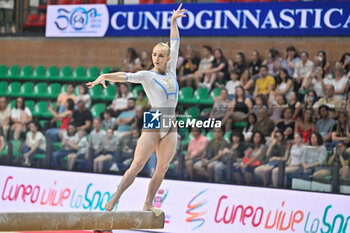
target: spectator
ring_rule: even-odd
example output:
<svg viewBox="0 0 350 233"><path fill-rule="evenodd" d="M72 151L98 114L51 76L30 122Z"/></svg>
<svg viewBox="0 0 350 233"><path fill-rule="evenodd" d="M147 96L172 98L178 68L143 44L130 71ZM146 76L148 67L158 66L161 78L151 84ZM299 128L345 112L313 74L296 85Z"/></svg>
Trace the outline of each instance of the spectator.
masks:
<svg viewBox="0 0 350 233"><path fill-rule="evenodd" d="M277 83L276 81L277 86L275 91L274 94L276 95L280 94L286 96L284 97L288 98L289 94L293 89L293 82L292 82L287 70L283 68L282 68L278 76L277 77Z"/></svg>
<svg viewBox="0 0 350 233"><path fill-rule="evenodd" d="M211 181L212 181L214 177L212 172L214 171L215 165L218 161L217 161L220 157L218 153L221 150L227 145L227 143L223 136L224 136L224 133L222 128L214 128L214 139L209 142L205 150L205 153L202 154L202 158L198 161L193 164L194 169L197 175L200 175L206 177Z"/></svg>
<svg viewBox="0 0 350 233"><path fill-rule="evenodd" d="M268 102L269 106L269 109L270 119L276 122L277 122L281 121L283 109L287 106L287 101L284 95L278 94L276 96L272 95L271 94Z"/></svg>
<svg viewBox="0 0 350 233"><path fill-rule="evenodd" d="M259 131L255 131L252 136L251 141L251 145L249 145L245 152L245 154L242 160L242 163L236 164L233 168L233 174L237 184L242 184L242 183L243 176L246 184L249 185L252 183L253 175L256 167L258 167L261 163L261 159L263 159L266 150L265 143L265 139L264 135L260 132Z"/></svg>
<svg viewBox="0 0 350 233"><path fill-rule="evenodd" d="M342 106L341 100L337 98L334 94L335 93L334 86L332 85L326 85L326 96L322 98L317 102L316 107L318 108L323 105L327 105L327 106L330 111L330 117L334 119L337 119L339 115L340 109L341 111L341 104ZM317 112L316 113L317 115Z"/></svg>
<svg viewBox="0 0 350 233"><path fill-rule="evenodd" d="M224 118L225 114L226 113L230 103L230 101L228 98L228 93L227 89L223 88L220 92L220 96L219 96L214 100L214 104L212 109L209 113L209 118L213 118L217 120L221 120Z"/></svg>
<svg viewBox="0 0 350 233"><path fill-rule="evenodd" d="M73 170L75 164L77 159L81 159L87 161L88 159L88 150L89 144L87 138L86 136L85 138L86 132L83 130L80 131L76 133L78 137L76 142L71 144L73 151L67 155L68 166L68 170Z"/></svg>
<svg viewBox="0 0 350 233"><path fill-rule="evenodd" d="M250 99L246 97L245 96L245 92L242 86L237 86L236 89L236 94L235 99L232 100L228 107L228 112L227 110L224 119L223 117L222 124L225 125L226 132L230 131L232 126L233 121L244 121L252 110L253 105Z"/></svg>
<svg viewBox="0 0 350 233"><path fill-rule="evenodd" d="M276 132L281 131L286 140L292 140L293 138L294 133L295 125L294 121L292 117L292 109L290 108L285 108L283 112L283 120L277 124L274 131ZM271 136L274 137L275 135Z"/></svg>
<svg viewBox="0 0 350 233"><path fill-rule="evenodd" d="M299 133L295 133L294 136L293 145L287 147L285 155L286 153L285 159L287 159L286 165L284 173L285 173L285 177L284 178L286 184L287 178L288 178L294 173L300 170L301 169L302 155L303 155L306 148L303 142L304 142L302 135ZM277 167L272 170L272 181L273 187L277 187L278 179L278 174L279 168Z"/></svg>
<svg viewBox="0 0 350 233"><path fill-rule="evenodd" d="M304 81L301 88L307 90L311 90L315 91L318 97L324 97L326 88L326 83L324 75L324 70L320 67L318 66L309 78L304 80Z"/></svg>
<svg viewBox="0 0 350 233"><path fill-rule="evenodd" d="M257 79L255 88L254 93L254 97L260 94L267 96L272 92L273 92L275 84L275 79L271 76L268 73L268 69L266 65L262 65L260 68L260 77Z"/></svg>
<svg viewBox="0 0 350 233"><path fill-rule="evenodd" d="M315 105L318 99L317 99L318 97L315 91L314 90L310 90L306 93L308 94L304 96L304 109L311 108L311 109L315 108Z"/></svg>
<svg viewBox="0 0 350 233"><path fill-rule="evenodd" d="M127 109L128 107L127 108L128 99L134 97L132 93L130 91L126 83L120 83L120 89L117 93L110 107L111 107L114 112L113 115L113 117L117 117L120 113L121 112Z"/></svg>
<svg viewBox="0 0 350 233"><path fill-rule="evenodd" d="M73 103L77 103L76 98L76 96L74 94L74 88L73 84L69 83L68 82L66 92L64 92L60 93L57 99L56 106L57 104L58 111L57 109L58 114L62 113L66 111L65 104L66 106L67 99L71 99L75 102Z"/></svg>
<svg viewBox="0 0 350 233"><path fill-rule="evenodd" d="M292 109L293 113L293 119L297 120L301 115L301 110L302 106L300 102L297 100L297 96L295 92L293 91L292 90L289 94L288 103L288 107L290 107Z"/></svg>
<svg viewBox="0 0 350 233"><path fill-rule="evenodd" d="M268 57L263 63L263 65L266 65L268 69L268 74L272 76L272 77L276 77L279 73L283 59L279 56L279 53L277 49L275 48L270 48L269 50Z"/></svg>
<svg viewBox="0 0 350 233"><path fill-rule="evenodd" d="M71 121L74 126L75 126L77 131L84 130L88 132L90 130L92 119L92 115L90 111L91 110L86 109L85 104L83 101L79 101L77 104L77 110L74 111L73 114Z"/></svg>
<svg viewBox="0 0 350 233"><path fill-rule="evenodd" d="M32 121L32 114L29 108L25 106L24 100L21 96L16 99L15 109L14 107L11 111L11 120L13 124L12 123L11 130L11 131L15 132L13 136L14 140L18 140L20 136L21 133L26 131L26 127L29 122Z"/></svg>
<svg viewBox="0 0 350 233"><path fill-rule="evenodd" d="M263 184L265 187L269 184L270 174L273 168L277 166L278 162L282 160L283 159L285 155L285 151L287 146L285 138L282 131L278 131L274 134L274 138L269 142L268 148L266 152L266 165L265 163L259 166L255 169L255 174L262 180Z"/></svg>
<svg viewBox="0 0 350 233"><path fill-rule="evenodd" d="M243 128L242 132L244 136L245 141L251 141L251 137L253 133L253 129L256 122L257 122L257 118L255 114L254 113L250 113L249 115L248 113L247 121L246 119L247 122L246 126Z"/></svg>
<svg viewBox="0 0 350 233"><path fill-rule="evenodd" d="M70 123L66 132L64 132L62 139L61 150L55 151L52 154L52 164L51 164L54 169L62 168L62 158L76 151L76 146L79 142L79 138L76 132L76 128L74 124Z"/></svg>
<svg viewBox="0 0 350 233"><path fill-rule="evenodd" d="M226 173L227 167L227 161L231 161L235 164L241 163L244 155L245 148L244 137L242 133L238 132L232 132L230 139L230 144L226 145L226 147L218 152L218 156L220 156L220 160L216 163L214 168L215 172L214 171L215 176L214 181L216 182L220 182L224 181L224 174Z"/></svg>
<svg viewBox="0 0 350 233"><path fill-rule="evenodd" d="M145 94L143 90L142 92L141 89L138 93L138 100L137 98L135 105L137 106L135 107L140 106L145 110L147 109L151 106L150 105L147 98L145 98Z"/></svg>
<svg viewBox="0 0 350 233"><path fill-rule="evenodd" d="M143 127L143 108L139 106L137 107L135 107L135 113L131 127L132 129L136 129L140 131L140 133Z"/></svg>
<svg viewBox="0 0 350 233"><path fill-rule="evenodd" d="M111 161L115 152L118 148L117 147L118 143L117 139L114 135L114 131L110 128L106 130L106 135L103 139L103 150L98 157L95 158L93 164L93 172L102 173L104 169L104 166L105 162Z"/></svg>
<svg viewBox="0 0 350 233"><path fill-rule="evenodd" d="M135 112L136 114L135 107L135 99L133 98L129 98L128 101L128 108L120 113L118 117L116 119L116 123L117 129L115 133L118 139L118 142L123 139L127 140L128 139L127 136L130 135L131 131L131 127L132 123L134 120Z"/></svg>
<svg viewBox="0 0 350 233"><path fill-rule="evenodd" d="M313 112L311 108L306 108L301 118L296 121L294 131L301 134L304 140L304 143L308 143L309 137L311 133L311 132L315 131L315 124L313 120Z"/></svg>
<svg viewBox="0 0 350 233"><path fill-rule="evenodd" d="M0 128L2 128L3 133L6 139L8 131L10 126L11 114L11 110L9 105L8 104L6 97L0 97Z"/></svg>
<svg viewBox="0 0 350 233"><path fill-rule="evenodd" d="M272 120L268 118L268 114L266 109L263 108L258 111L257 121L254 126L253 128L253 132L257 131L261 132L264 136L270 136L275 126L273 121Z"/></svg>
<svg viewBox="0 0 350 233"><path fill-rule="evenodd" d="M333 128L336 123L336 121L331 118L330 119L329 108L327 105L322 105L319 107L319 111L320 119L317 121L316 126L316 131L322 136L323 142L327 142L331 140L331 133Z"/></svg>
<svg viewBox="0 0 350 233"><path fill-rule="evenodd" d="M260 67L262 65L262 61L259 52L257 50L253 50L253 52L251 54L251 60L249 64L249 69L250 73L252 76L254 78L259 75Z"/></svg>
<svg viewBox="0 0 350 233"><path fill-rule="evenodd" d="M116 119L112 116L113 112L113 110L111 109L107 109L104 113L104 118L102 122L102 127L105 129L110 129L114 130L114 129L116 125Z"/></svg>
<svg viewBox="0 0 350 233"><path fill-rule="evenodd" d="M16 28L14 22L14 7L15 1L13 0L3 0L1 1L0 2L0 32L1 34L5 34L8 29L10 29L11 33L14 34L16 33Z"/></svg>
<svg viewBox="0 0 350 233"><path fill-rule="evenodd" d="M313 62L309 60L309 56L307 52L305 51L304 51L300 53L300 61L299 61L296 63L294 72L293 77L295 81L294 84L294 91L298 90L302 84L302 83L304 79L308 79L311 76L313 68Z"/></svg>
<svg viewBox="0 0 350 233"><path fill-rule="evenodd" d="M317 56L315 56L314 61L314 66L318 66L322 67L325 72L325 74L329 74L331 71L331 66L329 62L328 63L326 53L324 50L320 50L317 52Z"/></svg>
<svg viewBox="0 0 350 233"><path fill-rule="evenodd" d="M192 80L191 78L187 78L188 75L193 74L197 71L200 62L200 58L197 56L196 55L194 47L193 47L190 45L189 44L186 48L186 53L185 57L186 57L180 69L179 80L179 85L182 86L185 84L183 83L187 83L187 86L191 86L192 84Z"/></svg>
<svg viewBox="0 0 350 233"><path fill-rule="evenodd" d="M343 69L344 71L344 74L348 76L349 75L350 67L350 54L349 52L345 52L347 53L344 53L339 61L336 65L340 64Z"/></svg>
<svg viewBox="0 0 350 233"><path fill-rule="evenodd" d="M150 70L152 67L153 66L151 54L146 50L141 51L140 62L135 65L135 69L136 71L145 70Z"/></svg>
<svg viewBox="0 0 350 233"><path fill-rule="evenodd" d="M50 104L48 109L54 117L52 121L54 122L59 121L61 122L60 128L51 128L47 130L45 134L46 138L49 142L55 142L62 138L63 132L66 131L73 115L74 107L74 103L72 99L68 99L65 103L65 109L67 110L59 114L55 111L51 104Z"/></svg>
<svg viewBox="0 0 350 233"><path fill-rule="evenodd" d="M212 47L208 45L203 45L201 51L201 58L198 69L194 74L189 74L187 77L188 80L194 79L195 81L196 86L198 86L199 82L201 82L202 79L204 74L204 71L210 66L214 59L214 56L212 55L213 51L212 52Z"/></svg>
<svg viewBox="0 0 350 233"><path fill-rule="evenodd" d="M244 70L241 76L240 80L240 84L244 89L246 93L247 97L251 98L255 89L254 84L255 86L254 81L251 77L251 74L249 70L247 69L245 70Z"/></svg>
<svg viewBox="0 0 350 233"><path fill-rule="evenodd" d="M254 115L257 115L259 110L264 108L265 109L269 108L267 106L266 99L264 95L259 95L261 94L257 95L254 99L255 105L253 105L253 109L252 112L256 114Z"/></svg>
<svg viewBox="0 0 350 233"><path fill-rule="evenodd" d="M88 92L88 89L86 85L80 84L79 87L79 93L76 99L76 103L77 102L81 100L85 103L85 106L88 110L91 106L91 98Z"/></svg>
<svg viewBox="0 0 350 233"><path fill-rule="evenodd" d="M350 137L349 121L348 116L346 112L341 112L339 116L339 118L336 124L335 123L331 134L331 139L333 143L333 147L334 146L340 141L344 141L345 143L349 143Z"/></svg>
<svg viewBox="0 0 350 233"><path fill-rule="evenodd" d="M105 137L106 135L106 131L102 129L102 124L100 119L99 118L95 118L93 121L93 130L90 134L89 141L89 147L92 147L93 151L92 157L93 159L100 155L103 150L104 146Z"/></svg>
<svg viewBox="0 0 350 233"><path fill-rule="evenodd" d="M125 59L124 57L123 66L123 71L128 72L136 72L137 65L140 61L140 59L139 59L135 49L133 48L128 48L127 51Z"/></svg>
<svg viewBox="0 0 350 233"><path fill-rule="evenodd" d="M5 137L3 132L3 128L0 127L0 153L4 151L2 150L4 150L6 146L6 142Z"/></svg>
<svg viewBox="0 0 350 233"><path fill-rule="evenodd" d="M239 75L240 76L247 67L246 62L245 56L243 52L238 52L235 56L235 57L234 61L231 59L228 60L228 68L230 73L236 70Z"/></svg>
<svg viewBox="0 0 350 233"><path fill-rule="evenodd" d="M209 89L211 89L212 85L216 82L217 77L219 81L224 81L228 75L228 67L226 59L223 54L222 50L220 49L215 49L214 52L214 59L204 72L204 82L198 84L199 87L205 87Z"/></svg>
<svg viewBox="0 0 350 233"><path fill-rule="evenodd" d="M296 63L301 60L299 58L296 50L294 46L288 46L286 50L287 54L285 59L282 62L282 68L286 70L289 77L293 77Z"/></svg>
<svg viewBox="0 0 350 233"><path fill-rule="evenodd" d="M229 98L231 100L233 99L236 93L236 87L240 85L240 81L239 80L240 78L240 74L237 70L233 70L230 74L230 76L231 80L230 80L226 83L225 88L227 89Z"/></svg>
<svg viewBox="0 0 350 233"><path fill-rule="evenodd" d="M26 140L22 150L23 154L24 161L23 164L25 166L31 166L30 157L35 154L44 154L46 149L46 143L44 135L39 131L40 126L39 123L35 122L30 122L29 125L29 131L26 135Z"/></svg>
<svg viewBox="0 0 350 233"><path fill-rule="evenodd" d="M303 175L306 176L312 175L317 176L317 172L321 170L322 170L322 166L325 165L327 156L327 151L324 145L323 144L322 136L318 133L313 131L310 135L309 141L310 145L306 147L302 157L302 163L301 163L303 171L302 172Z"/></svg>
<svg viewBox="0 0 350 233"><path fill-rule="evenodd" d="M331 79L330 84L334 86L335 95L338 99L342 100L345 99L346 95L346 90L348 90L348 78L343 75L343 70L340 66L334 68L334 79Z"/></svg>

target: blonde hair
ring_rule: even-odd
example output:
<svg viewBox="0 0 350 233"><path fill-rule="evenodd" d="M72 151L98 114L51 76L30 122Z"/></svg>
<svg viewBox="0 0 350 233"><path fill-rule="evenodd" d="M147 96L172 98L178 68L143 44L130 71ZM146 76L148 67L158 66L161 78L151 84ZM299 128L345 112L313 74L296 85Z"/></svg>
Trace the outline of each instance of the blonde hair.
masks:
<svg viewBox="0 0 350 233"><path fill-rule="evenodd" d="M170 55L170 49L169 42L163 43L165 42L158 42L160 43L156 44L155 48L157 46L161 46L167 49L168 55Z"/></svg>

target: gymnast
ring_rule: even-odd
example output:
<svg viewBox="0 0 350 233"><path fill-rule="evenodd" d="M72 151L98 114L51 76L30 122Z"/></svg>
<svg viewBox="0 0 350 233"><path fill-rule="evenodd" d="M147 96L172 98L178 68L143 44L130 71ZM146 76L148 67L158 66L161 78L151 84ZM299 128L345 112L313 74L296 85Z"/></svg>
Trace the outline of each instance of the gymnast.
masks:
<svg viewBox="0 0 350 233"><path fill-rule="evenodd" d="M175 110L178 100L178 84L176 78L176 67L180 41L178 28L176 22L177 18L185 17L186 9L181 9L182 5L181 3L177 10L173 10L173 14L171 18L170 39L170 46L165 43L159 43L153 48L152 57L154 68L148 71L140 71L136 73L131 73L119 72L101 75L93 82L86 83L88 87L91 88L98 84L102 84L105 89L106 87L105 81L118 82L129 82L142 84L152 106L151 111L159 111L167 120L176 121ZM133 183L138 173L142 170L152 153L156 150L157 160L157 166L149 184L147 195L144 203L143 210L152 211L158 216L163 212L152 205L153 199L163 180L166 172L175 154L177 139L177 128L173 125L169 127L156 130L152 129L143 129L134 154L134 159L130 167L125 173L116 191L112 197L105 205L105 210L110 211L115 207L124 191Z"/></svg>

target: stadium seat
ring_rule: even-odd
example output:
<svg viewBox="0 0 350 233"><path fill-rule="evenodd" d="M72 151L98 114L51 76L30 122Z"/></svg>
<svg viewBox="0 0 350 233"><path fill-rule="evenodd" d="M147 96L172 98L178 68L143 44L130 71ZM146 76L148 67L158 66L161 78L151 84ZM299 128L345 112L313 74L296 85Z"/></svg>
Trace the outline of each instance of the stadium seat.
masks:
<svg viewBox="0 0 350 233"><path fill-rule="evenodd" d="M9 105L10 105L11 110L13 108L15 108L16 100L14 99L15 100L11 100Z"/></svg>
<svg viewBox="0 0 350 233"><path fill-rule="evenodd" d="M229 131L225 133L224 137L227 142L230 142L230 138L232 133L232 131Z"/></svg>
<svg viewBox="0 0 350 233"><path fill-rule="evenodd" d="M86 72L86 71L85 67L81 66L77 67L76 67L73 72L73 80L78 81L87 81Z"/></svg>
<svg viewBox="0 0 350 233"><path fill-rule="evenodd" d="M87 80L90 81L94 81L99 75L99 68L97 67L90 67L87 71Z"/></svg>
<svg viewBox="0 0 350 233"><path fill-rule="evenodd" d="M205 107L202 111L201 109L200 115L205 115L211 111L213 109L210 107L206 108Z"/></svg>
<svg viewBox="0 0 350 233"><path fill-rule="evenodd" d="M51 83L48 87L48 97L51 98L57 98L59 94L61 89L61 85L58 83Z"/></svg>
<svg viewBox="0 0 350 233"><path fill-rule="evenodd" d="M7 69L8 69L6 65L0 65L0 79L5 79L7 76Z"/></svg>
<svg viewBox="0 0 350 233"><path fill-rule="evenodd" d="M36 26L41 27L45 27L46 23L46 16L47 18L46 12L45 14L41 14L39 20L36 25Z"/></svg>
<svg viewBox="0 0 350 233"><path fill-rule="evenodd" d="M108 66L109 67L106 67L102 68L100 74L111 73L109 72L113 69L112 68Z"/></svg>
<svg viewBox="0 0 350 233"><path fill-rule="evenodd" d="M8 145L5 145L5 148L1 151L0 152L0 158L3 157L7 156L8 154Z"/></svg>
<svg viewBox="0 0 350 233"><path fill-rule="evenodd" d="M32 79L33 71L33 67L29 65L25 65L27 66L23 66L20 73L19 78L22 79L26 80L30 80Z"/></svg>
<svg viewBox="0 0 350 233"><path fill-rule="evenodd" d="M98 86L94 86L94 87L89 89L89 93L92 100L97 100L99 99L102 92L102 87L103 89L102 85L96 85Z"/></svg>
<svg viewBox="0 0 350 233"><path fill-rule="evenodd" d="M195 107L189 107L191 108L187 108L184 113L186 115L190 116L190 119L193 119L198 117L199 113L199 108Z"/></svg>
<svg viewBox="0 0 350 233"><path fill-rule="evenodd" d="M8 92L8 85L6 81L1 81L0 84L0 96L7 96Z"/></svg>
<svg viewBox="0 0 350 233"><path fill-rule="evenodd" d="M30 14L27 19L23 25L25 27L33 27L37 26L37 22L38 24L40 17L38 16L40 15L36 13L34 14Z"/></svg>
<svg viewBox="0 0 350 233"><path fill-rule="evenodd" d="M34 86L33 95L34 98L44 98L48 97L48 88L46 83L40 82L42 83L38 83Z"/></svg>
<svg viewBox="0 0 350 233"><path fill-rule="evenodd" d="M32 78L36 80L44 80L45 78L45 74L46 70L44 66L38 66L34 69Z"/></svg>
<svg viewBox="0 0 350 233"><path fill-rule="evenodd" d="M55 79L55 81L58 77L58 74L59 70L57 66L52 66L48 68L46 74L47 79L51 79L51 80Z"/></svg>
<svg viewBox="0 0 350 233"><path fill-rule="evenodd" d="M94 3L99 4L107 4L107 0L96 0L96 2Z"/></svg>
<svg viewBox="0 0 350 233"><path fill-rule="evenodd" d="M20 82L11 82L8 87L8 96L14 97L18 96L19 92L20 94L20 89L21 87Z"/></svg>
<svg viewBox="0 0 350 233"><path fill-rule="evenodd" d="M193 104L197 103L196 99L193 98L193 89L190 87L184 87L180 89L179 94L179 102L183 104Z"/></svg>
<svg viewBox="0 0 350 233"><path fill-rule="evenodd" d="M19 140L11 140L10 142L12 145L12 157L14 157L18 158L20 154L21 141Z"/></svg>
<svg viewBox="0 0 350 233"><path fill-rule="evenodd" d="M25 98L32 97L33 95L33 86L34 86L32 82L27 82L23 83L20 89L19 97L20 96L21 96Z"/></svg>
<svg viewBox="0 0 350 233"><path fill-rule="evenodd" d="M215 99L215 98L219 96L221 91L221 89L220 88L216 88L214 89L210 92L211 99L212 98L214 101Z"/></svg>
<svg viewBox="0 0 350 233"><path fill-rule="evenodd" d="M62 81L70 81L72 77L72 67L70 66L65 66L63 67L62 67L59 73L59 80Z"/></svg>
<svg viewBox="0 0 350 233"><path fill-rule="evenodd" d="M114 98L116 94L116 86L114 85L108 85L107 88L103 88L102 91L100 98L101 100L106 101L112 101Z"/></svg>
<svg viewBox="0 0 350 233"><path fill-rule="evenodd" d="M34 110L34 106L35 104L33 100L26 100L25 102L25 106L29 108L32 113Z"/></svg>
<svg viewBox="0 0 350 233"><path fill-rule="evenodd" d="M56 4L59 5L68 5L72 2L69 0L56 0Z"/></svg>
<svg viewBox="0 0 350 233"><path fill-rule="evenodd" d="M98 103L94 105L93 105L91 109L91 111L93 118L101 116L99 115L104 112L106 108L105 104L103 103Z"/></svg>
<svg viewBox="0 0 350 233"><path fill-rule="evenodd" d="M138 99L138 92L142 90L143 91L144 90L142 85L139 85L135 86L132 92L135 98Z"/></svg>
<svg viewBox="0 0 350 233"><path fill-rule="evenodd" d="M11 66L8 70L8 72L7 77L10 78L18 78L18 77L20 73L20 67L18 65L15 65Z"/></svg>
<svg viewBox="0 0 350 233"><path fill-rule="evenodd" d="M33 116L36 117L42 117L47 118L52 116L50 112L46 109L48 109L48 102L46 101L40 101L36 103L34 107Z"/></svg>
<svg viewBox="0 0 350 233"><path fill-rule="evenodd" d="M202 105L213 105L213 99L209 96L209 92L207 88L197 88L195 92L194 93L194 97L196 100L198 104Z"/></svg>
<svg viewBox="0 0 350 233"><path fill-rule="evenodd" d="M206 134L206 136L209 142L210 141L214 139L214 132L215 131L211 130Z"/></svg>
<svg viewBox="0 0 350 233"><path fill-rule="evenodd" d="M82 0L72 0L71 3L72 4L84 4L84 1Z"/></svg>

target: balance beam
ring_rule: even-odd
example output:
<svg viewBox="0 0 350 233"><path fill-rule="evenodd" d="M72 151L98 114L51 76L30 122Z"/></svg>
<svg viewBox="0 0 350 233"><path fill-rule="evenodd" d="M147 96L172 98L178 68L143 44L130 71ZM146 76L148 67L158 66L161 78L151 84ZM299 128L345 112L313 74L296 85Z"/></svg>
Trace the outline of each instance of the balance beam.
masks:
<svg viewBox="0 0 350 233"><path fill-rule="evenodd" d="M152 211L117 211L115 212L7 212L9 213L0 212L0 231L47 231L80 230L101 230L124 229L162 229L164 226L164 212L158 218Z"/></svg>

